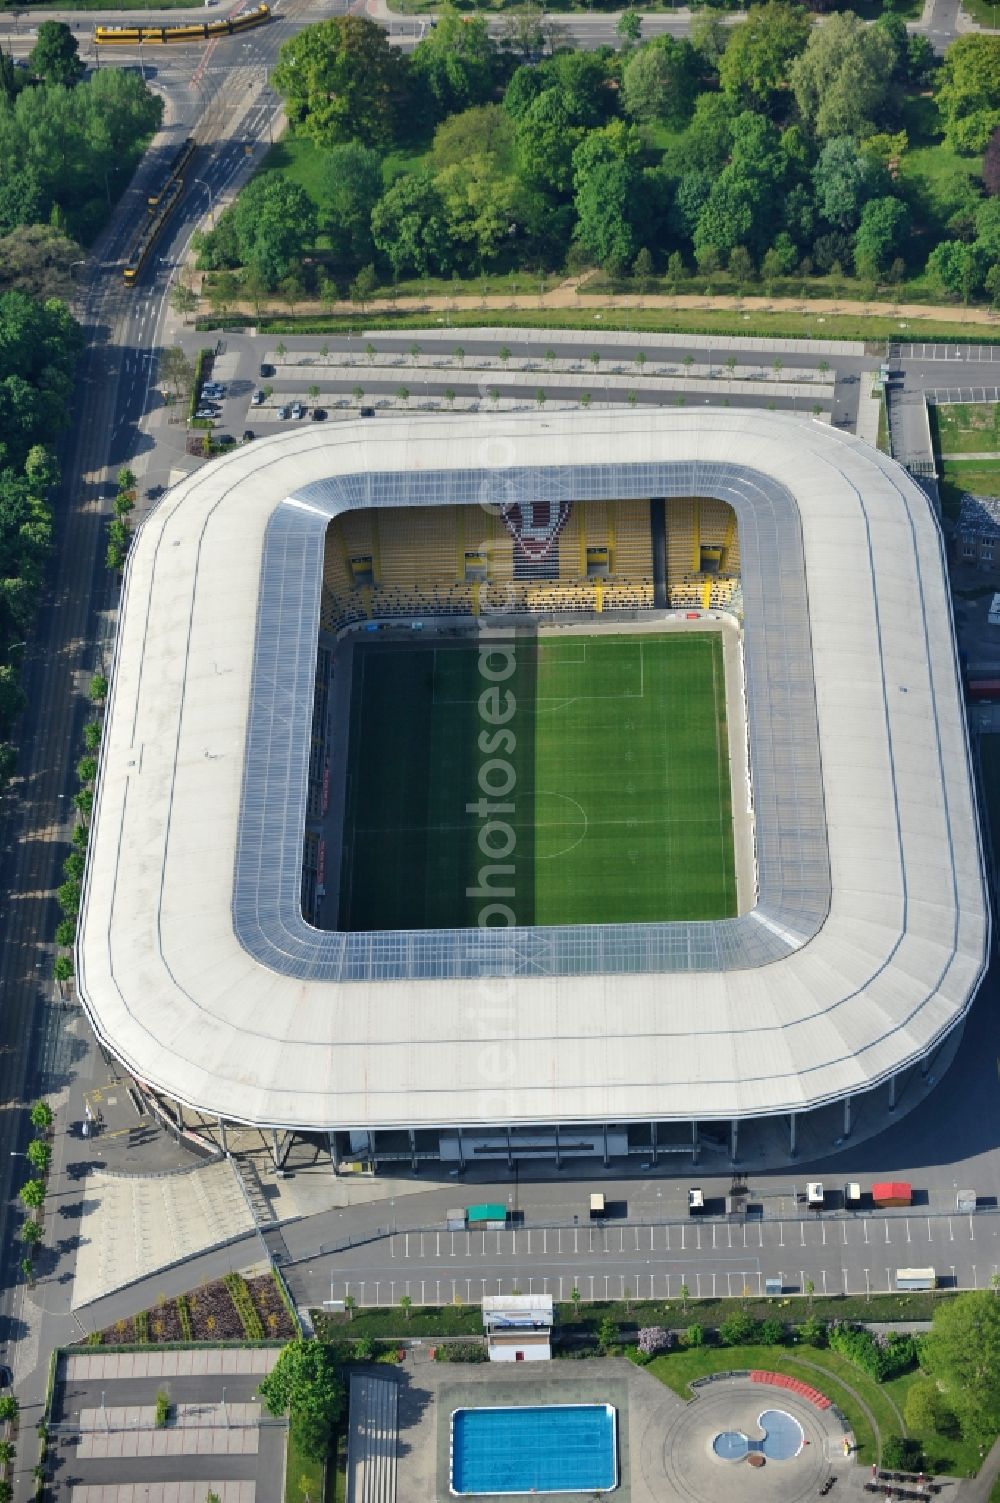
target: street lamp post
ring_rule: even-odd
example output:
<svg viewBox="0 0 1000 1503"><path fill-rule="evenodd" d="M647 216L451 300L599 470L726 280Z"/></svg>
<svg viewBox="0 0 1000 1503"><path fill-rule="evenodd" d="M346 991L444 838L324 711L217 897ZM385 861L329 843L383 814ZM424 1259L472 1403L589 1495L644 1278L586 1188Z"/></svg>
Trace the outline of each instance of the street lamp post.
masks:
<svg viewBox="0 0 1000 1503"><path fill-rule="evenodd" d="M213 193L211 187L203 180L195 177L191 179L194 184L203 187L208 196L208 201L211 227L214 231L215 226Z"/></svg>

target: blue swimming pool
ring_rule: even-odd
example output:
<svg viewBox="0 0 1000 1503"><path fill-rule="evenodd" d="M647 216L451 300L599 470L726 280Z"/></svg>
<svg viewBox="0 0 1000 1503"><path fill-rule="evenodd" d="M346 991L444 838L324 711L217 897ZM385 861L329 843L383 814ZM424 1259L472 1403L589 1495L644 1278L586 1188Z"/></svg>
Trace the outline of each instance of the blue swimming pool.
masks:
<svg viewBox="0 0 1000 1503"><path fill-rule="evenodd" d="M553 1405L549 1406L460 1409L452 1413L450 1491L456 1496L610 1491L617 1486L617 1412L611 1405Z"/></svg>

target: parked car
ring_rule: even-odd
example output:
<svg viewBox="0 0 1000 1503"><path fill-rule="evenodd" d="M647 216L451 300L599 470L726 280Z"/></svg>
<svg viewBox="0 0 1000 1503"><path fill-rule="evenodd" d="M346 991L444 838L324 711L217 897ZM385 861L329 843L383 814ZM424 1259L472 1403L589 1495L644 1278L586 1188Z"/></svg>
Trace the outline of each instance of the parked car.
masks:
<svg viewBox="0 0 1000 1503"><path fill-rule="evenodd" d="M218 417L218 409L212 406L200 406L195 413L195 417L199 419L214 419Z"/></svg>
<svg viewBox="0 0 1000 1503"><path fill-rule="evenodd" d="M359 415L363 418L371 418L375 416L375 411L374 407L368 406L361 406Z"/></svg>
<svg viewBox="0 0 1000 1503"><path fill-rule="evenodd" d="M255 431L250 429L245 429L243 433L243 443L252 442L255 438Z"/></svg>
<svg viewBox="0 0 1000 1503"><path fill-rule="evenodd" d="M202 388L203 395L208 395L221 398L225 396L226 392L226 388L223 384L215 382L204 382Z"/></svg>
<svg viewBox="0 0 1000 1503"><path fill-rule="evenodd" d="M0 1364L0 1389L9 1389L12 1385L12 1373L10 1367L4 1364Z"/></svg>
<svg viewBox="0 0 1000 1503"><path fill-rule="evenodd" d="M261 378L273 377L275 373L273 365L262 363L259 368L259 373Z"/></svg>
<svg viewBox="0 0 1000 1503"><path fill-rule="evenodd" d="M325 409L320 408L313 408L310 415L312 421L324 421L327 417L327 413Z"/></svg>
<svg viewBox="0 0 1000 1503"><path fill-rule="evenodd" d="M299 420L303 418L306 410L304 406L301 402L294 402L291 407L291 415L294 419Z"/></svg>
<svg viewBox="0 0 1000 1503"><path fill-rule="evenodd" d="M265 400L265 394L262 390L258 389L253 392L251 399L251 406L259 406L263 404Z"/></svg>
<svg viewBox="0 0 1000 1503"><path fill-rule="evenodd" d="M288 406L280 406L277 411L277 418L282 421L287 420L292 415Z"/></svg>
<svg viewBox="0 0 1000 1503"><path fill-rule="evenodd" d="M225 433L216 434L215 441L219 447L228 447L234 444L235 440L231 434Z"/></svg>

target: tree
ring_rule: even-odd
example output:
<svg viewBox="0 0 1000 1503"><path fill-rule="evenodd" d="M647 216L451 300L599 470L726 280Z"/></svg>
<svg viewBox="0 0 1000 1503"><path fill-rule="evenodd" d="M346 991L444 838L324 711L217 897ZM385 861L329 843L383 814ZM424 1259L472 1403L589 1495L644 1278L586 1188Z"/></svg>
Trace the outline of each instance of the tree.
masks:
<svg viewBox="0 0 1000 1503"><path fill-rule="evenodd" d="M885 271L905 242L909 226L909 214L905 205L897 198L886 197L871 200L864 206L859 227L855 237L854 257L858 273L863 276L876 277Z"/></svg>
<svg viewBox="0 0 1000 1503"><path fill-rule="evenodd" d="M551 88L541 93L529 106L517 123L515 133L515 154L519 175L526 183L533 184L556 194L568 194L572 183L572 161L574 150L583 138L583 131L572 124L569 112L558 90Z"/></svg>
<svg viewBox="0 0 1000 1503"><path fill-rule="evenodd" d="M90 750L96 750L100 745L103 732L102 722L94 720L85 724L83 732L84 745Z"/></svg>
<svg viewBox="0 0 1000 1503"><path fill-rule="evenodd" d="M330 238L331 250L335 262L345 267L358 268L372 261L374 248L370 228L371 213L384 189L381 154L355 140L332 146L324 157L320 188L323 205L321 216L323 227Z"/></svg>
<svg viewBox="0 0 1000 1503"><path fill-rule="evenodd" d="M266 172L252 179L242 191L233 205L225 210L215 231L204 238L198 263L212 269L221 264L242 265L257 276L264 287L274 289L301 260L306 247L312 244L317 234L317 221L311 200L302 188L278 172Z"/></svg>
<svg viewBox="0 0 1000 1503"><path fill-rule="evenodd" d="M887 1434L882 1437L881 1454L881 1465L888 1470L914 1471L921 1463L921 1455L919 1442L913 1439L901 1437L895 1434Z"/></svg>
<svg viewBox="0 0 1000 1503"><path fill-rule="evenodd" d="M74 945L77 926L75 919L62 919L56 927L55 938L56 944L67 948ZM79 829L85 829L85 826L78 826Z"/></svg>
<svg viewBox="0 0 1000 1503"><path fill-rule="evenodd" d="M984 151L1000 123L1000 36L993 34L964 34L952 43L946 52L937 90L937 102L944 128L946 141L958 151L977 154Z"/></svg>
<svg viewBox="0 0 1000 1503"><path fill-rule="evenodd" d="M957 1416L964 1434L975 1441L988 1442L1000 1427L1000 1303L990 1292L981 1291L961 1295L936 1307L931 1331L921 1347L921 1364L938 1380L944 1399Z"/></svg>
<svg viewBox="0 0 1000 1503"><path fill-rule="evenodd" d="M927 273L945 293L961 298L963 302L968 303L982 285L986 270L986 256L977 244L969 244L955 240L946 240L939 243L932 251L927 261Z"/></svg>
<svg viewBox="0 0 1000 1503"><path fill-rule="evenodd" d="M9 1394L0 1395L0 1422L12 1423L18 1418L19 1410L19 1403L15 1396Z"/></svg>
<svg viewBox="0 0 1000 1503"><path fill-rule="evenodd" d="M610 1315L605 1315L599 1323L597 1331L597 1341L599 1350L606 1355L614 1349L619 1339L619 1331L617 1323Z"/></svg>
<svg viewBox="0 0 1000 1503"><path fill-rule="evenodd" d="M29 1209L36 1209L43 1204L45 1197L45 1184L39 1179L34 1178L25 1182L19 1192L19 1197L24 1205Z"/></svg>
<svg viewBox="0 0 1000 1503"><path fill-rule="evenodd" d="M47 1132L53 1124L54 1116L52 1109L46 1101L40 1100L32 1105L29 1116L32 1125L38 1132Z"/></svg>
<svg viewBox="0 0 1000 1503"><path fill-rule="evenodd" d="M394 138L397 119L404 103L404 66L401 53L391 45L383 27L365 18L349 15L325 20L304 29L281 46L278 63L271 75L272 86L283 96L289 122L301 125L316 144L325 148L347 140L356 140L367 146L388 146Z"/></svg>
<svg viewBox="0 0 1000 1503"><path fill-rule="evenodd" d="M759 1333L759 1323L746 1311L736 1310L719 1325L719 1338L725 1346L751 1345L757 1338Z"/></svg>
<svg viewBox="0 0 1000 1503"><path fill-rule="evenodd" d="M732 276L738 284L742 284L753 279L754 273L754 267L753 260L746 248L738 245L733 248L729 255L728 268Z"/></svg>
<svg viewBox="0 0 1000 1503"><path fill-rule="evenodd" d="M791 67L789 78L801 118L809 122L818 138L868 133L883 120L895 93L894 78L901 52L887 27L868 25L851 11L839 12L811 31L804 50Z"/></svg>
<svg viewBox="0 0 1000 1503"><path fill-rule="evenodd" d="M452 253L444 203L434 180L423 170L399 176L372 212L371 226L375 244L388 258L397 277L408 271L421 276L444 273L451 269Z"/></svg>
<svg viewBox="0 0 1000 1503"><path fill-rule="evenodd" d="M851 136L834 137L824 145L812 174L817 206L821 215L831 226L844 231L853 230L859 225L864 204L888 187L887 173L875 157L860 151Z"/></svg>
<svg viewBox="0 0 1000 1503"><path fill-rule="evenodd" d="M172 286L170 294L170 304L174 311L185 317L196 309L198 302L198 298L191 288L179 281Z"/></svg>
<svg viewBox="0 0 1000 1503"><path fill-rule="evenodd" d="M270 1414L277 1416L289 1413L291 1433L304 1454L312 1459L322 1460L329 1454L334 1438L334 1426L342 1413L344 1398L344 1386L337 1372L334 1352L322 1343L297 1338L283 1348L274 1367L258 1387Z"/></svg>
<svg viewBox="0 0 1000 1503"><path fill-rule="evenodd" d="M689 1288L685 1282L682 1282L678 1293L682 1303L682 1308L686 1314L690 1297Z"/></svg>
<svg viewBox="0 0 1000 1503"><path fill-rule="evenodd" d="M173 388L175 394L179 397L189 396L193 387L195 374L194 364L179 345L171 345L162 352L160 359L159 372L164 381Z"/></svg>
<svg viewBox="0 0 1000 1503"><path fill-rule="evenodd" d="M579 1318L580 1307L582 1296L578 1287L574 1285L570 1293L570 1299L573 1305L575 1318Z"/></svg>
<svg viewBox="0 0 1000 1503"><path fill-rule="evenodd" d="M7 1440L0 1440L0 1466L6 1466L10 1464L16 1456L16 1446L11 1442Z"/></svg>
<svg viewBox="0 0 1000 1503"><path fill-rule="evenodd" d="M636 249L632 221L637 180L637 162L640 145L635 129L625 129L617 122L603 130L591 131L573 154L574 200L577 216L576 238L586 251L602 265L613 263L626 264L632 260Z"/></svg>
<svg viewBox="0 0 1000 1503"><path fill-rule="evenodd" d="M616 34L626 48L639 42L641 34L642 18L639 12L632 8L628 8L622 11L616 26Z"/></svg>
<svg viewBox="0 0 1000 1503"><path fill-rule="evenodd" d="M404 1294L400 1299L400 1306L404 1313L405 1318L409 1321L412 1302L412 1298L408 1295Z"/></svg>
<svg viewBox="0 0 1000 1503"><path fill-rule="evenodd" d="M938 1425L942 1410L942 1396L935 1381L931 1379L918 1379L907 1389L904 1404L904 1417L907 1428L917 1434L924 1434L938 1430Z"/></svg>
<svg viewBox="0 0 1000 1503"><path fill-rule="evenodd" d="M41 1241L44 1235L44 1230L40 1222L32 1218L28 1218L21 1227L21 1238L27 1245L32 1246Z"/></svg>
<svg viewBox="0 0 1000 1503"><path fill-rule="evenodd" d="M635 51L625 66L622 77L622 97L625 110L635 118L643 121L662 120L676 129L686 123L691 117L698 83L698 60L693 48L687 40L677 41L669 36L662 36Z"/></svg>
<svg viewBox="0 0 1000 1503"><path fill-rule="evenodd" d="M720 82L725 93L736 101L766 109L771 107L787 83L791 63L804 49L811 30L808 16L803 7L778 0L768 0L763 4L750 5L744 23L734 29L719 64Z"/></svg>
<svg viewBox="0 0 1000 1503"><path fill-rule="evenodd" d="M29 70L34 77L47 84L61 85L71 89L85 73L85 66L79 55L78 44L70 26L60 22L46 20L39 23L35 45L28 59Z"/></svg>
<svg viewBox="0 0 1000 1503"><path fill-rule="evenodd" d="M53 964L53 977L61 986L69 982L74 977L74 966L72 958L66 955L58 955Z"/></svg>
<svg viewBox="0 0 1000 1503"><path fill-rule="evenodd" d="M490 37L486 18L463 15L450 3L444 3L437 13L437 24L428 30L410 56L410 73L427 98L434 118L443 118L487 101L491 97L498 70L498 49Z"/></svg>
<svg viewBox="0 0 1000 1503"><path fill-rule="evenodd" d="M689 35L691 45L710 69L717 70L728 41L729 33L715 10L710 6L693 11Z"/></svg>
<svg viewBox="0 0 1000 1503"><path fill-rule="evenodd" d="M27 1159L32 1167L38 1170L39 1174L45 1174L53 1156L53 1146L47 1138L33 1138L26 1150Z"/></svg>
<svg viewBox="0 0 1000 1503"><path fill-rule="evenodd" d="M361 268L351 284L350 289L350 296L352 301L360 304L363 309L378 285L378 281L374 265L370 263Z"/></svg>

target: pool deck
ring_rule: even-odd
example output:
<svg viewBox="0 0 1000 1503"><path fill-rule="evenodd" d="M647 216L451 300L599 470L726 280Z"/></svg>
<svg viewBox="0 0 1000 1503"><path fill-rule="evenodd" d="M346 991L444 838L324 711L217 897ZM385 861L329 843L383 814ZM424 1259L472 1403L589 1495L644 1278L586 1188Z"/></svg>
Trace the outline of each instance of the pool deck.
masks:
<svg viewBox="0 0 1000 1503"><path fill-rule="evenodd" d="M847 1488L863 1497L860 1486L868 1473L843 1455L843 1429L833 1410L821 1411L802 1397L740 1379L721 1378L700 1389L696 1400L687 1404L648 1373L623 1359L517 1364L435 1364L423 1348L399 1372L399 1440L397 1498L449 1503L450 1414L457 1408L520 1405L611 1403L618 1411L620 1486L608 1496L610 1503L754 1503L793 1503L816 1497L823 1482L832 1475L838 1479L837 1496ZM808 1443L792 1461L770 1461L757 1471L744 1463L722 1461L712 1453L712 1440L721 1430L736 1429L756 1438L758 1414L769 1408L783 1410L798 1419ZM594 1493L557 1495L568 1503L593 1503ZM500 1497L481 1496L484 1503L500 1503Z"/></svg>

